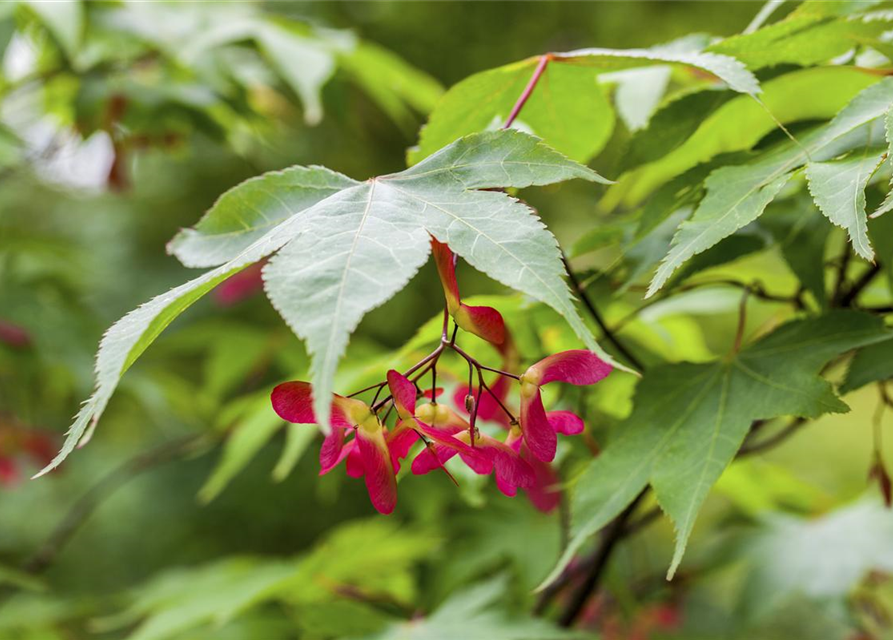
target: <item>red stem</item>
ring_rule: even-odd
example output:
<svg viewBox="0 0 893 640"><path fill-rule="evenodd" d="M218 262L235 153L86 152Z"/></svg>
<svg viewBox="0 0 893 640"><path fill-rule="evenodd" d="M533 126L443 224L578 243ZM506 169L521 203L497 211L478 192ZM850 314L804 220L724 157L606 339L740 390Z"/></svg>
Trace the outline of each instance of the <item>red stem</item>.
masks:
<svg viewBox="0 0 893 640"><path fill-rule="evenodd" d="M510 127L526 103L544 72L551 58L551 54L545 54L539 57L539 62L532 75L527 85L515 104L501 129L506 129Z"/></svg>

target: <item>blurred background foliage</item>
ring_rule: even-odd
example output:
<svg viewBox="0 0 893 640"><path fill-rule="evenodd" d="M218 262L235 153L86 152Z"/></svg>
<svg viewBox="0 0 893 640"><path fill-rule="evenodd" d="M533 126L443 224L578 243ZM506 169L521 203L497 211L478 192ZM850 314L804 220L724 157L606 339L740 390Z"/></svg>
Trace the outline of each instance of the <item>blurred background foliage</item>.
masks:
<svg viewBox="0 0 893 640"><path fill-rule="evenodd" d="M0 11L0 455L15 462L0 468L0 639L9 640L96 638L147 640L322 638L531 639L601 636L607 638L891 638L893 521L872 490L866 498L877 395L869 386L847 396L852 413L824 417L776 449L732 464L710 495L680 575L668 584L663 577L674 536L669 523L659 522L621 545L608 568L607 589L588 607L578 632L566 632L530 615L538 596L530 592L553 566L562 542L562 510L540 514L523 496L509 501L473 477L460 477L460 490L435 473L402 485L400 510L389 519L373 515L362 486L334 473L317 479L315 433L282 424L268 407L272 384L304 375L307 363L302 347L248 277L227 283L176 322L128 373L93 442L44 480L26 480L54 451L79 402L91 392L93 355L102 331L127 310L193 275L163 250L178 229L193 224L221 193L249 176L294 164L319 164L358 178L400 170L422 124L444 89L472 74L549 50L649 46L698 32L724 37L744 30L761 2L454 3L369 3L4 3ZM339 372L338 389L358 388L392 364L412 361L426 335L437 334L442 293L430 264L401 294L363 320ZM705 361L727 352L737 323L740 292L696 289L650 307L623 330L651 359ZM609 270L617 256L602 246L625 231L610 226L592 185L567 184L528 196L564 246L595 274ZM464 268L461 287L500 307L529 360L575 344L561 320ZM776 246L764 252L766 229L736 236L743 258L705 271L712 278L758 279L768 291L792 293L800 286ZM589 448L630 412L633 376L612 376L586 398ZM660 247L642 249L642 271L628 273L623 295L613 295L606 278L596 279L592 289L614 324L640 305L642 289L634 282L662 256ZM620 118L594 167L616 177L628 161L629 123ZM748 316L748 331L764 330L790 317L789 307L761 299ZM564 472L569 478L580 461L566 448ZM785 230L790 201L775 213ZM834 228L829 245L842 246L844 235ZM883 279L868 294L885 296ZM561 401L580 405L573 389Z"/></svg>

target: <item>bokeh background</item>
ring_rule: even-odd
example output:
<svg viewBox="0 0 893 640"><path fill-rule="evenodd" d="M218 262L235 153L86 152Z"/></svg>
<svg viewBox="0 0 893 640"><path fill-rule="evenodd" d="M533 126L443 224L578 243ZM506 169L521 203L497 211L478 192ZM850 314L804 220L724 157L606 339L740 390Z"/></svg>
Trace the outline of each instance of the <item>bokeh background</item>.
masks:
<svg viewBox="0 0 893 640"><path fill-rule="evenodd" d="M165 253L165 243L182 227L192 225L222 192L250 176L295 164L321 164L359 179L400 170L439 91L476 72L550 50L650 46L692 33L731 34L742 31L762 4L746 2L380 2L1 4L0 19L0 457L16 458L0 476L0 639L151 638L317 638L366 636L403 615L424 615L476 583L485 611L530 611L536 598L530 591L553 565L561 542L561 513L540 514L522 495L512 501L470 480L459 490L437 475L401 482L399 511L388 519L375 515L361 485L335 473L317 478L316 443L278 424L264 401L272 385L305 372L304 350L250 279L215 292L177 320L125 377L91 443L45 479L28 481L47 451L58 446L72 416L91 390L94 352L104 329L139 304L195 275ZM609 567L608 594L596 599L582 627L608 638L854 638L853 616L875 621L877 595L862 580L879 557L891 563L893 529L871 502L861 502L871 459L875 394L870 388L847 398L854 412L822 419L771 452L734 465L709 497L681 573L672 584L662 580L673 540L670 525L660 521L621 547ZM247 16L262 16L329 39L367 43L398 56L367 73L372 57L340 62L323 89L318 123L288 80L286 66L307 64L300 49L287 49L278 63L249 43L226 46L212 56L178 56L220 23L237 24ZM339 380L346 387L389 357L440 311L441 293L431 264L396 299L367 316L354 337ZM664 311L679 357L703 359L721 351L736 322L737 298L716 294ZM599 220L598 187L569 184L529 195L562 244L568 247ZM327 586L314 572L298 578L286 597L265 598L259 586L278 563L316 564L338 576L360 566L347 582L376 585L390 597L377 602ZM784 290L794 285L776 255L759 254L725 267ZM620 380L601 393L604 426L628 411L632 382ZM488 617L480 638L547 638L559 632L535 624L507 635ZM593 166L611 176L627 133L618 121L612 142ZM481 295L507 292L467 269L462 291ZM405 78L405 87L383 97L369 89L389 73ZM833 517L819 532L780 514ZM821 570L804 576L798 554Z"/></svg>

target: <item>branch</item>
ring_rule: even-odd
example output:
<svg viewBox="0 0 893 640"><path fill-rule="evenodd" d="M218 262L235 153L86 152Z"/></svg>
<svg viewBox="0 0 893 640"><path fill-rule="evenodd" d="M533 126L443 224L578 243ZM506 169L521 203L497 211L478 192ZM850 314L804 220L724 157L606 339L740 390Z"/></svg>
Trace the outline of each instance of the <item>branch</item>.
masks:
<svg viewBox="0 0 893 640"><path fill-rule="evenodd" d="M844 307L851 306L862 292L874 279L881 271L881 266L877 263L873 263L860 277L840 298L840 306Z"/></svg>
<svg viewBox="0 0 893 640"><path fill-rule="evenodd" d="M585 307L601 329L607 340L612 343L619 353L636 369L641 371L645 369L644 364L627 349L608 326L583 287L571 267L565 255L563 259L567 272L568 276L576 292L579 296Z"/></svg>
<svg viewBox="0 0 893 640"><path fill-rule="evenodd" d="M784 428L772 435L759 442L751 444L746 443L738 450L737 457L743 457L767 450L779 444L798 431L803 425L807 423L807 419L798 417L793 420Z"/></svg>
<svg viewBox="0 0 893 640"><path fill-rule="evenodd" d="M601 543L592 559L587 576L572 596L570 602L559 618L558 624L563 627L570 627L579 617L591 595L597 590L599 583L616 544L625 536L627 528L627 522L632 515L647 492L646 487L604 531Z"/></svg>

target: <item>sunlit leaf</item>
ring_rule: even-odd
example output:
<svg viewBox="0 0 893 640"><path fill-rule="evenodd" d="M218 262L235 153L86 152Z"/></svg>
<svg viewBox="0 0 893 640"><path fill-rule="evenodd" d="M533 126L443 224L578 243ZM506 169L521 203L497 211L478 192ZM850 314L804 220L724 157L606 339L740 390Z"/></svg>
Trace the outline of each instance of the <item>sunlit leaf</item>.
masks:
<svg viewBox="0 0 893 640"><path fill-rule="evenodd" d="M529 129L559 151L578 161L586 161L601 150L612 130L613 112L598 84L598 75L604 72L666 64L689 66L714 75L736 91L755 94L760 90L756 79L738 62L731 57L701 53L667 45L650 49L613 50L609 49L585 49L564 53L553 53L536 88L524 106L519 125ZM450 89L432 113L427 124L422 130L418 147L410 151L409 162L417 162L457 137L504 123L540 61L539 57L525 60L470 76Z"/></svg>

